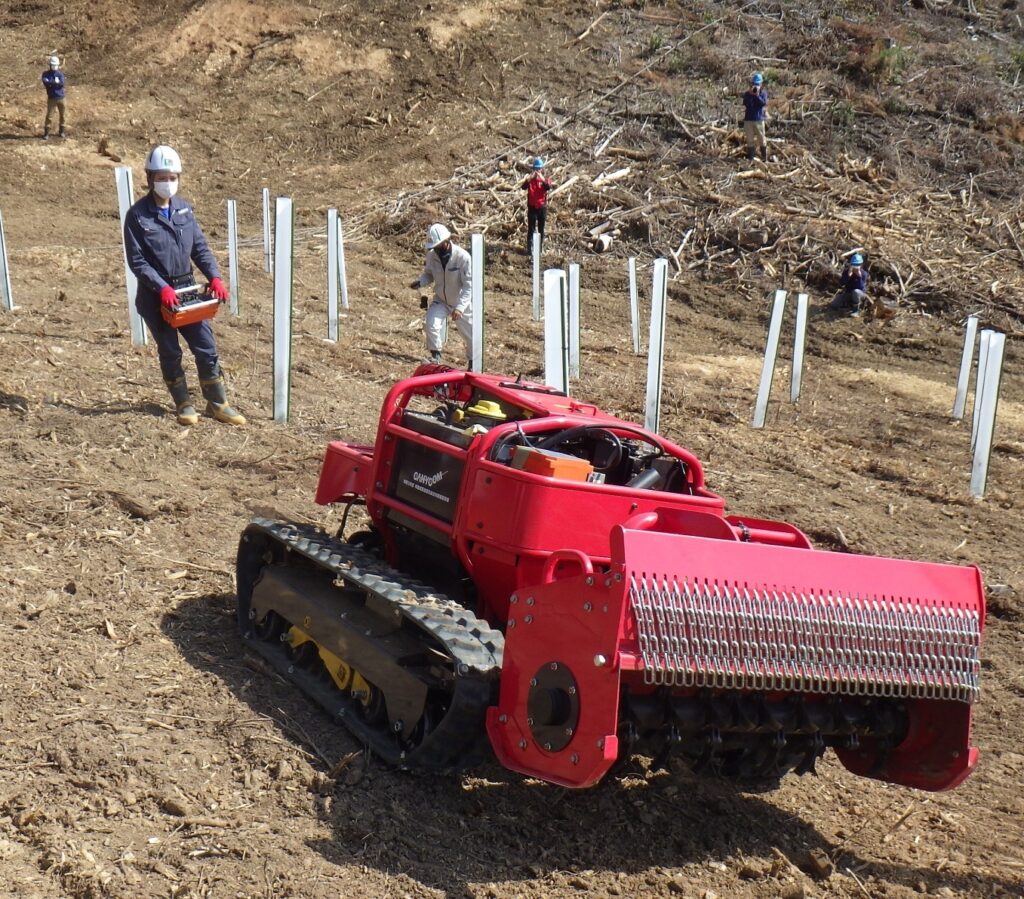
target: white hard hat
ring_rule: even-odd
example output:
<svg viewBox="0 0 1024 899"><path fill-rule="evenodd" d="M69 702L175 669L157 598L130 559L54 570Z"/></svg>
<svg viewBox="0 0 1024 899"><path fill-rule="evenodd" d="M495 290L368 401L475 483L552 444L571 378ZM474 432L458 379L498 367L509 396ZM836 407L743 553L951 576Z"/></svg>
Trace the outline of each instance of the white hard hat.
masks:
<svg viewBox="0 0 1024 899"><path fill-rule="evenodd" d="M428 228L425 248L429 250L434 248L439 244L451 238L450 230L443 224L437 223L432 225Z"/></svg>
<svg viewBox="0 0 1024 899"><path fill-rule="evenodd" d="M147 172L167 172L178 174L182 172L181 160L177 152L168 145L157 145L151 150L146 159L144 167Z"/></svg>
<svg viewBox="0 0 1024 899"><path fill-rule="evenodd" d="M49 59L49 66L60 66L60 61L58 56L50 56Z"/></svg>

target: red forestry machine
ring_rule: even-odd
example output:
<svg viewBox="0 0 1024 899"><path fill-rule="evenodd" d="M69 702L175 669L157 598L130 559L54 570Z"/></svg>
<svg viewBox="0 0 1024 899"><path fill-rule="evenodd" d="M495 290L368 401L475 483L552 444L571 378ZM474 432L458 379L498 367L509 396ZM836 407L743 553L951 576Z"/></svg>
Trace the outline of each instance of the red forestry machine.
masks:
<svg viewBox="0 0 1024 899"><path fill-rule="evenodd" d="M696 456L662 437L543 386L514 379L425 366L389 390L373 447L332 441L326 452L315 501L346 505L338 537L296 523L256 519L243 531L238 556L238 617L245 639L381 758L404 768L447 770L480 760L488 741L502 764L518 772L568 787L592 786L630 754L643 753L662 766L675 756L694 768L764 785L791 771L808 773L828 747L856 774L927 790L952 789L972 771L979 754L970 744L971 706L977 697L985 596L977 568L814 551L804 533L789 524L726 515L724 501L706 488ZM350 507L365 504L371 528L344 538Z"/></svg>

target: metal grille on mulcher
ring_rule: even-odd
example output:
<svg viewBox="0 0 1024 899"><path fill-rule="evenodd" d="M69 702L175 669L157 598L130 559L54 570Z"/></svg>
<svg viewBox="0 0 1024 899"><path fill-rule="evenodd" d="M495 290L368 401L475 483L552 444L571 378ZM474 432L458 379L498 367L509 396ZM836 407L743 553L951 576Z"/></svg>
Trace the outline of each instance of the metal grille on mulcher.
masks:
<svg viewBox="0 0 1024 899"><path fill-rule="evenodd" d="M635 613L646 683L670 686L952 700L973 703L979 694L980 621L977 611L929 606L910 600L817 593L808 595L772 590L750 590L735 584L679 581L641 576L632 578L629 597Z"/></svg>

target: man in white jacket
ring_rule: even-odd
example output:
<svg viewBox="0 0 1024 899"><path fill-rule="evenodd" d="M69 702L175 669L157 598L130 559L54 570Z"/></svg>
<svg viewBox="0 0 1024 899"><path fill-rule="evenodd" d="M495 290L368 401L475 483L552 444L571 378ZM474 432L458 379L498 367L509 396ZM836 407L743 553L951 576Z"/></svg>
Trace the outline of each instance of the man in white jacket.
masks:
<svg viewBox="0 0 1024 899"><path fill-rule="evenodd" d="M410 284L411 288L418 289L434 283L434 297L427 307L425 327L427 348L432 361L440 362L444 336L444 323L449 317L456 326L465 344L465 359L472 360L471 258L468 252L452 242L449 229L442 224L432 224L428 230L425 248L427 252L422 274ZM467 369L472 366L467 360Z"/></svg>

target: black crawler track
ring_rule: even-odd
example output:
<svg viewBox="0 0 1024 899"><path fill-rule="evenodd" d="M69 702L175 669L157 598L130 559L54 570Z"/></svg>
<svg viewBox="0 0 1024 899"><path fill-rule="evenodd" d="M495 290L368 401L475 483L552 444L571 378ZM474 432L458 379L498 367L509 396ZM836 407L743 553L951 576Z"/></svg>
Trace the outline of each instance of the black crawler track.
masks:
<svg viewBox="0 0 1024 899"><path fill-rule="evenodd" d="M257 518L242 533L237 562L238 620L244 640L385 762L405 769L446 770L465 768L488 754L484 723L485 709L492 703L501 666L504 636L451 600L410 579L356 546L343 543L312 527ZM375 685L387 695L390 680L413 685L402 696L407 711L415 703L415 713L401 722L385 713L369 714L363 702L338 689L319 663L307 668L298 663L280 637L280 628L260 627L252 596L266 576L271 597L277 583L283 583L281 607L295 609L302 604L302 584L312 585L321 599L315 611L310 600L312 627L323 617L324 595L341 614L331 616L330 627L342 642L350 640L375 667ZM407 647L410 640L430 662L395 655L395 633ZM284 616L288 625L303 626L303 622ZM328 644L328 648L349 662L354 662ZM367 670L353 664L365 678Z"/></svg>

